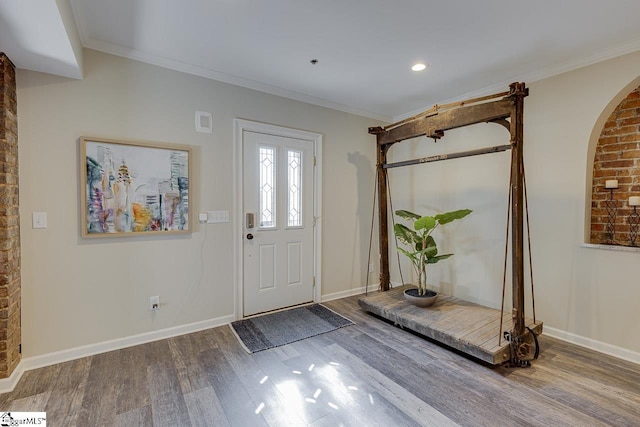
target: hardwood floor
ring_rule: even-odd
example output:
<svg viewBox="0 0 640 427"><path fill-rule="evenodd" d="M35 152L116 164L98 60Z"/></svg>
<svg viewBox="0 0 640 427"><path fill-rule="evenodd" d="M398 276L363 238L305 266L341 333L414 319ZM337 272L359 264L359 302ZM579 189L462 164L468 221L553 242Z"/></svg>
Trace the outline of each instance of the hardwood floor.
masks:
<svg viewBox="0 0 640 427"><path fill-rule="evenodd" d="M540 359L529 369L490 368L360 311L356 296L324 304L354 321L356 325L281 347L249 355L241 347L227 326L115 351L26 372L13 392L0 395L0 411L45 411L51 426L328 426L420 426L475 425L506 426L524 425L539 426L571 425L580 426L640 426L640 366L542 336Z"/></svg>

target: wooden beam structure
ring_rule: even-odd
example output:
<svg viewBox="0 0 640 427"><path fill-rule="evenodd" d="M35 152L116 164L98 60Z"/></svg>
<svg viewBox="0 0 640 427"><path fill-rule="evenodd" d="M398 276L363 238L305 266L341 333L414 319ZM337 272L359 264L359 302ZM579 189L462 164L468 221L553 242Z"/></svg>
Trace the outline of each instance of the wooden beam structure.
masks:
<svg viewBox="0 0 640 427"><path fill-rule="evenodd" d="M484 154L512 149L510 200L511 200L511 243L513 303L512 317L513 321L513 329L507 334L509 341L528 349L529 344L524 344L525 338L528 334L525 319L524 295L524 204L523 127L524 98L529 95L525 83L511 83L507 92L433 108L419 115L385 127L369 128L369 133L377 136L377 178L379 201L379 239L381 260L380 273L381 291L388 291L390 287L389 258L389 242L387 169L391 168ZM387 163L387 152L394 144L413 138L423 136L436 139L443 137L446 131L475 124L489 122L500 124L508 130L510 135L510 144L393 163Z"/></svg>
<svg viewBox="0 0 640 427"><path fill-rule="evenodd" d="M479 123L490 122L500 119L510 118L513 110L513 100L509 97L496 101L473 105L464 105L460 107L447 110L412 121L379 133L374 130L369 133L376 133L377 137L377 141L379 145L388 145L408 139L420 136L426 136L432 138L439 138L443 136L444 132L449 130Z"/></svg>

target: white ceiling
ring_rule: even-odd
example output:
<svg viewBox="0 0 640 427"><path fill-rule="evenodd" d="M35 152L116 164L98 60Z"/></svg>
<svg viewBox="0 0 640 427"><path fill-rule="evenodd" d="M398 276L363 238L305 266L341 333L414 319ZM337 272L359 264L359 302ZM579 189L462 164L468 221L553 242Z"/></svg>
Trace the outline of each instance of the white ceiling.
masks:
<svg viewBox="0 0 640 427"><path fill-rule="evenodd" d="M454 0L444 1L422 0L269 0L70 0L82 46L258 90L388 121L397 120L439 103L503 90L512 81L529 82L640 49L640 1L636 0ZM2 0L0 10L0 46L19 67L45 71L28 61L23 51L32 51L53 63L49 72L64 75L54 65L69 62L69 40L60 42L63 49L51 49L49 44L59 36L59 29L44 28L41 15L51 15L43 21L52 27L59 27L64 14L50 11L52 3L62 10L68 0ZM34 13L17 22L7 9L31 8ZM409 69L416 61L426 61L430 68L418 74ZM71 41L76 28L64 21ZM46 30L55 33L57 37L36 38ZM23 41L33 37L40 41L33 46ZM310 65L310 59L318 59L318 65Z"/></svg>
<svg viewBox="0 0 640 427"><path fill-rule="evenodd" d="M0 52L4 52L18 68L26 69L74 78L82 78L81 47L75 25L73 15L67 0L0 0Z"/></svg>

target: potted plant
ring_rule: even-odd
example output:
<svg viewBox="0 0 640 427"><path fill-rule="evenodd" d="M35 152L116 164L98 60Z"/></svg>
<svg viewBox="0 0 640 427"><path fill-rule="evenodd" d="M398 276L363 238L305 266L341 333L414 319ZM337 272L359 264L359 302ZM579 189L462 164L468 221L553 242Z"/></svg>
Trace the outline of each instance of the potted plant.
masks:
<svg viewBox="0 0 640 427"><path fill-rule="evenodd" d="M439 255L436 243L432 234L439 225L443 225L465 217L470 214L473 210L463 209L430 216L422 216L406 210L398 210L394 213L401 218L412 222L413 229L397 222L394 226L394 235L410 249L396 248L409 258L417 275L417 283L415 288L405 290L405 297L414 304L421 306L428 306L434 304L437 298L437 293L427 289L427 265L436 263L452 256L453 254Z"/></svg>

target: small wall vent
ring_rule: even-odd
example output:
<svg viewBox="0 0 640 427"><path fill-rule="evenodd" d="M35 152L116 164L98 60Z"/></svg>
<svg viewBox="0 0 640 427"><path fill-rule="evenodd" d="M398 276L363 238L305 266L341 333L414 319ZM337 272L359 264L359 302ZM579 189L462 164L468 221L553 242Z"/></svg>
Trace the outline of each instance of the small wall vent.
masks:
<svg viewBox="0 0 640 427"><path fill-rule="evenodd" d="M207 112L196 111L195 116L195 127L197 132L202 133L212 133L213 123L212 114Z"/></svg>

